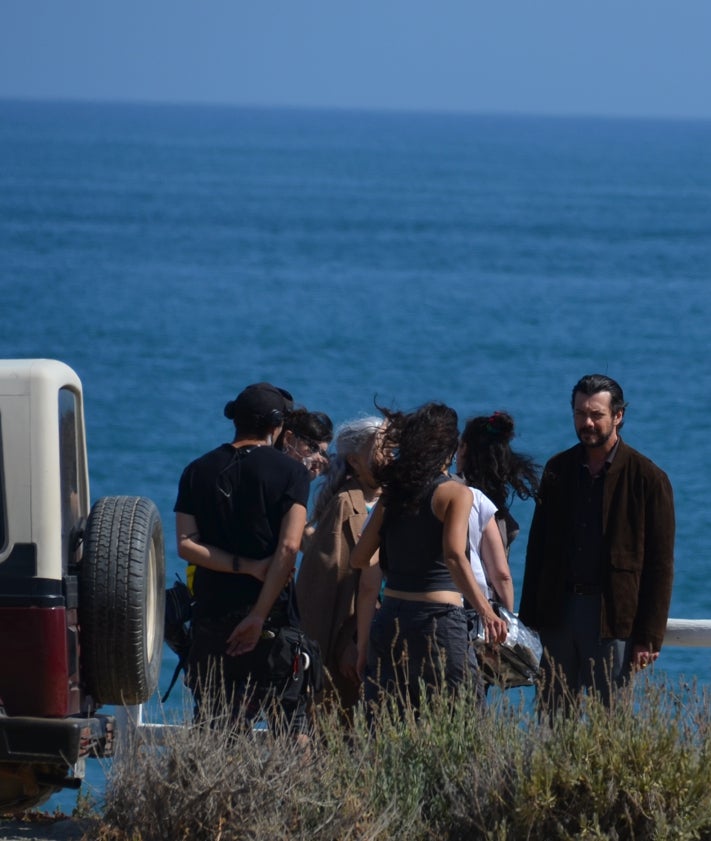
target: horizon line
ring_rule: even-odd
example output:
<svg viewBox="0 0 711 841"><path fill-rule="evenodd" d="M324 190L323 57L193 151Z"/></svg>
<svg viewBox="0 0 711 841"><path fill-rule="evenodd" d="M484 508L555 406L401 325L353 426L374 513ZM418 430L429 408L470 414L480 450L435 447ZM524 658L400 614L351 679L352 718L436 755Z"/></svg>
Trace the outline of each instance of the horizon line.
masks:
<svg viewBox="0 0 711 841"><path fill-rule="evenodd" d="M632 114L577 111L573 112L503 109L484 109L444 108L432 106L394 106L276 103L163 99L139 99L121 96L104 98L72 96L9 95L0 93L0 103L131 106L144 107L189 108L212 108L242 110L269 111L281 110L286 111L350 113L381 115L403 115L499 118L518 118L639 121L670 122L711 122L711 116L675 114Z"/></svg>

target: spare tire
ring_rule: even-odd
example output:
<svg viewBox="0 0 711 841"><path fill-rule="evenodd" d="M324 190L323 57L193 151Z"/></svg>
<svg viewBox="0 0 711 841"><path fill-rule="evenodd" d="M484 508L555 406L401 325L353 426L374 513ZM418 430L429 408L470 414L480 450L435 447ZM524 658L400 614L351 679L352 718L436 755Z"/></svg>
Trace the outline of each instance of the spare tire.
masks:
<svg viewBox="0 0 711 841"><path fill-rule="evenodd" d="M96 704L139 704L145 702L157 689L162 656L165 594L165 556L163 530L158 509L152 501L142 497L118 496L99 499L92 508L84 536L84 546L79 579L80 652L83 683Z"/></svg>

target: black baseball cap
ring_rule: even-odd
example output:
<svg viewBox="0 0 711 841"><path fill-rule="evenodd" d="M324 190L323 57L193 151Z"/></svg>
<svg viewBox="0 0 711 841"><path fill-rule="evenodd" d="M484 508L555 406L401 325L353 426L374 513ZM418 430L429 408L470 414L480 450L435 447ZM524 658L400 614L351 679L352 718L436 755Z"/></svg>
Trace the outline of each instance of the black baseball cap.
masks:
<svg viewBox="0 0 711 841"><path fill-rule="evenodd" d="M260 382L248 386L233 400L228 402L225 407L224 413L227 418L243 423L266 418L273 412L277 412L283 415L293 408L293 398L290 393L267 382Z"/></svg>

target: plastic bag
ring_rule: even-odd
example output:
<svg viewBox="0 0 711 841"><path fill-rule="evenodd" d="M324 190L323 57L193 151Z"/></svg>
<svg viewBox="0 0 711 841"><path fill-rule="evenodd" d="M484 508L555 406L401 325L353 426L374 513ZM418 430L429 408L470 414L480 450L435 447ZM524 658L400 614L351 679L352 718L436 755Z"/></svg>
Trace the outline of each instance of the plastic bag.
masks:
<svg viewBox="0 0 711 841"><path fill-rule="evenodd" d="M470 627L470 641L475 650L482 678L485 682L506 689L521 686L533 686L540 671L540 665L543 649L538 633L525 625L518 617L496 602L492 602L492 606L498 616L506 621L508 631L506 640L498 646L485 642L484 626L478 614L472 611L468 612Z"/></svg>

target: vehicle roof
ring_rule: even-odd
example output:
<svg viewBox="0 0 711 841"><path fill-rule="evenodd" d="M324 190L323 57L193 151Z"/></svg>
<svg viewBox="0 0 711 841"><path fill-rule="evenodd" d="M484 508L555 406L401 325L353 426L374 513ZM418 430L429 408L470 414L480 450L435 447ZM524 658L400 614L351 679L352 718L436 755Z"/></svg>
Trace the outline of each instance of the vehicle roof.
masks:
<svg viewBox="0 0 711 841"><path fill-rule="evenodd" d="M81 383L79 377L73 369L64 363L57 360L47 359L0 359L0 393L9 394L18 394L25 393L30 382L40 382L58 389L64 386L70 386L81 391Z"/></svg>

